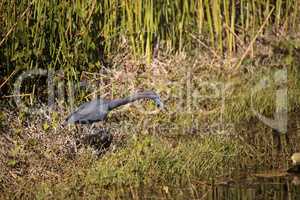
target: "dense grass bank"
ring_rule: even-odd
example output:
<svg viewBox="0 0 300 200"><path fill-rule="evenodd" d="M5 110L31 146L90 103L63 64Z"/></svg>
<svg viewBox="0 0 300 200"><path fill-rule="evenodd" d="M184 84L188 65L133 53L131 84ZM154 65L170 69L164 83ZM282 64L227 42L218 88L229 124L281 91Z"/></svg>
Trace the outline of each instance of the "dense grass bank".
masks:
<svg viewBox="0 0 300 200"><path fill-rule="evenodd" d="M214 184L224 177L234 177L244 172L248 173L269 169L284 170L291 164L289 158L291 153L300 150L299 140L300 82L299 2L295 0L279 1L209 1L205 0L143 1L41 1L5 1L0 2L0 36L0 106L0 197L22 199L107 198L120 198L130 191L133 199L138 187L148 188L153 185L167 193L169 185L180 187L187 185L194 187ZM62 122L74 106L98 96L110 99L127 96L139 90L153 90L160 94L165 105L165 110L157 111L153 103L144 101L118 109L109 115L109 121L99 126L109 127L114 137L113 144L107 152L97 157L89 147L80 149L75 154L73 146L78 132L74 127L61 127ZM257 113L273 119L276 108L276 95L278 90L286 91L285 95L288 118L287 134L277 134L275 138L273 130L257 118ZM26 109L14 100L16 81L23 72L38 68L53 73L54 91L54 105L49 108L46 77L29 77L21 88L21 100ZM256 86L266 84L262 89L255 91ZM79 84L93 85L92 90ZM32 108L37 108L40 112L34 113ZM74 91L67 90L74 85Z"/></svg>
<svg viewBox="0 0 300 200"><path fill-rule="evenodd" d="M96 157L90 149L81 149L78 153L74 154L70 145L76 130L63 129L58 125L69 112L63 104L59 104L51 113L51 121L47 113L35 115L7 107L1 115L1 131L4 133L1 138L1 189L6 197L25 198L39 198L100 197L114 198L126 195L129 191L134 192L136 187L154 184L161 190L168 185L176 186L187 185L210 184L222 177L234 177L243 172L252 172L269 169L285 169L291 164L289 158L291 153L299 150L298 118L299 106L299 50L294 46L291 51L278 51L270 47L274 53L260 63L256 63L250 58L234 76L230 70L223 69L223 59L212 62L206 54L194 56L181 54L174 56L161 57L160 63L156 68L155 76L148 70L140 71L139 67L148 66L145 62L127 58L122 60L123 66L115 68L104 77L109 88L102 88L101 94L109 93L106 98L125 96L133 92L136 87L153 88L160 93L167 110L150 114L143 111L155 109L151 102L138 103L113 112L105 126L109 127L114 137L113 146L102 156ZM284 135L280 138L282 146L279 150L272 134L272 129L257 119L251 108L251 90L263 78L274 79L274 75L281 70L287 70L288 106L289 104L288 141ZM256 93L253 97L253 105L261 114L271 117L274 112L274 95L278 86L271 80L271 85L261 92ZM215 96L222 90L215 90L229 83L231 87L225 92L225 96ZM139 66L126 73L129 65ZM87 81L94 81L98 76L89 76ZM206 81L215 87L203 85L201 81ZM187 82L186 76L190 76L190 82Z"/></svg>

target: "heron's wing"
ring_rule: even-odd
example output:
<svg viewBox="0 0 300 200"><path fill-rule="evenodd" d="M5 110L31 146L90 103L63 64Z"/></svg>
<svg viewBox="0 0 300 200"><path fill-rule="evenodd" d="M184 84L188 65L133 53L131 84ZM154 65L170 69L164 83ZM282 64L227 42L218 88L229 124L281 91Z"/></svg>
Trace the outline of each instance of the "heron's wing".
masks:
<svg viewBox="0 0 300 200"><path fill-rule="evenodd" d="M96 99L97 100L93 100L89 102L87 102L83 104L76 109L77 110L72 113L74 113L82 115L86 115L96 111L96 110L100 104L100 102Z"/></svg>
<svg viewBox="0 0 300 200"><path fill-rule="evenodd" d="M104 113L105 113L107 108L106 104L104 100L97 99L89 102L87 102L78 107L75 111L68 116L66 120L67 121L70 123L83 120L94 120L91 118L95 118L99 116L97 115L101 115L100 110L101 112L101 106Z"/></svg>

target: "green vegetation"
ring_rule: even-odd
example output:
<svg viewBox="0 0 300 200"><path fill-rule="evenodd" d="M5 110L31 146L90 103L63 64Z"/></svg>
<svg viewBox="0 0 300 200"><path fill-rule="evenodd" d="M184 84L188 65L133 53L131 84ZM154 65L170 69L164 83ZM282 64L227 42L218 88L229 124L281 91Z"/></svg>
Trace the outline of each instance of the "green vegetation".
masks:
<svg viewBox="0 0 300 200"><path fill-rule="evenodd" d="M241 173L270 169L286 169L291 163L290 154L300 150L299 137L299 71L300 61L299 14L300 6L297 0L278 1L260 0L223 1L191 0L156 1L151 0L139 1L78 1L4 1L0 3L0 64L0 134L0 198L33 199L55 199L78 198L92 199L129 197L137 199L138 187L144 187L147 191L152 184L167 193L169 185L180 187L187 184L192 187L217 184L220 178L237 176ZM114 136L113 146L104 154L97 157L90 148L81 148L74 154L72 143L78 130L59 126L71 109L68 89L74 81L77 85L81 80L96 86L96 91L76 91L75 105L99 95L110 99L128 95L139 89L153 89L160 94L166 107L165 111L155 112L154 103L144 102L119 109L110 114L108 122L101 125L108 127ZM15 82L23 71L36 68L55 70L55 91L66 90L67 95L56 99L57 104L50 112L46 108L37 114L16 107L12 93ZM288 133L274 137L271 129L259 120L252 109L267 117L272 117L275 110L275 97L277 88L286 87L288 91ZM42 77L25 83L21 89L22 100L26 105L47 104L45 99L47 83ZM280 70L287 71L287 82L279 86L273 77ZM270 81L270 86L253 94L253 88L264 78Z"/></svg>
<svg viewBox="0 0 300 200"><path fill-rule="evenodd" d="M200 140L196 138L192 140L183 141L179 140L177 146L173 147L165 141L157 138L146 136L129 142L124 148L114 153L104 156L100 161L96 161L93 167L87 170L76 172L76 176L73 176L67 179L62 183L55 186L50 189L54 192L53 196L67 197L78 192L83 188L88 193L86 197L88 198L113 195L109 190L105 191L105 187L122 186L137 186L140 184L151 185L158 184L171 184L188 183L199 180L204 177L209 177L211 180L218 175L230 173L238 167L235 160L239 153L237 144L231 141L227 141L224 138ZM36 191L41 194L41 188ZM73 185L70 187L64 187L67 185ZM96 188L102 188L100 191ZM214 148L214 152L210 151Z"/></svg>
<svg viewBox="0 0 300 200"><path fill-rule="evenodd" d="M299 2L295 0L278 1L260 0L243 1L228 0L218 1L196 0L156 1L152 0L138 1L98 0L82 1L44 1L40 0L28 1L13 1L3 0L0 5L0 23L1 27L0 55L1 65L4 70L1 76L9 76L12 72L26 69L39 68L47 68L62 69L67 73L67 77L78 80L81 71L98 71L104 63L104 59L111 59L113 55L125 50L137 56L146 55L149 64L152 58L153 49L158 42L160 47L172 52L181 52L188 51L197 47L204 48L218 57L224 54L230 57L235 53L244 53L247 48L247 54L255 50L254 40L258 37L260 33L270 34L274 33L283 34L297 29L299 24L297 22L299 10Z"/></svg>
<svg viewBox="0 0 300 200"><path fill-rule="evenodd" d="M127 85L138 85L141 81L147 89L155 82L163 97L167 110L154 114L146 114L139 111L155 109L153 104L144 102L142 107L131 106L112 113L106 126L110 127L114 137L114 147L98 159L89 148L82 149L75 155L70 151L69 138L76 133L74 129L70 130L60 128L55 121L49 121L42 115L33 116L24 113L14 117L15 111L7 111L3 113L3 130L9 130L1 140L3 165L1 190L9 191L17 185L18 191L9 194L10 197L23 198L64 198L81 196L88 198L105 197L110 198L119 197L135 191L137 187L155 184L160 189L169 185L185 185L210 184L217 181L217 177L229 177L237 175L243 171L252 171L268 169L283 169L290 165L290 154L300 148L298 143L299 137L294 128L298 128L297 119L299 104L298 92L299 84L298 75L295 71L299 61L294 60L292 65L288 67L289 108L291 116L289 118L289 141L282 137L282 149L278 152L275 140L272 135L271 129L258 120L251 111L249 99L251 92L249 88L264 76L272 78L276 69L272 69L267 65L262 67L255 73L240 71L238 78L221 75L213 76L219 74L210 67L219 63L204 63L202 58L190 60L182 58L178 60L178 55L177 59L169 58L169 77L146 77L147 72L136 75L134 79L123 79L122 84ZM180 105L179 94L186 98L186 89L181 82L186 75L180 71L179 67L191 65L193 63L198 63L193 65L192 91L196 91L203 95L214 95L215 92L198 84L198 80L208 78L212 82L233 83L232 88L227 90L223 121L220 120L222 107L221 97L204 99L198 98L194 99L190 113L177 111L182 105L184 110L188 110L188 104ZM254 99L254 104L262 114L270 116L274 105L270 94L274 92L271 85L269 89L271 93L259 92ZM112 78L107 84L115 85L113 92L125 95L130 92L121 85L117 85L118 80ZM67 113L63 107L59 109L57 119L63 120ZM169 82L168 78L177 81L171 85L163 86L162 81ZM254 65L242 65L246 70ZM168 92L170 96L166 99ZM275 61L275 57L270 60Z"/></svg>

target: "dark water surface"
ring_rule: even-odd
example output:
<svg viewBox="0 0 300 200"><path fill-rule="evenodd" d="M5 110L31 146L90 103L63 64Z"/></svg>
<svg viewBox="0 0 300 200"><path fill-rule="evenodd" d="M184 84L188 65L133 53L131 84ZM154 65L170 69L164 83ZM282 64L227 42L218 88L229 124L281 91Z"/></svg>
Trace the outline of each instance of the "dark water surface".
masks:
<svg viewBox="0 0 300 200"><path fill-rule="evenodd" d="M294 175L283 173L268 173L270 172L262 174L255 174L235 179L230 178L230 179L209 183L198 182L180 187L164 186L156 186L148 187L130 188L126 193L127 189L113 198L122 199L192 199L215 200L253 200L251 199L260 200L266 200L273 199L280 200L291 199L300 200L300 175Z"/></svg>

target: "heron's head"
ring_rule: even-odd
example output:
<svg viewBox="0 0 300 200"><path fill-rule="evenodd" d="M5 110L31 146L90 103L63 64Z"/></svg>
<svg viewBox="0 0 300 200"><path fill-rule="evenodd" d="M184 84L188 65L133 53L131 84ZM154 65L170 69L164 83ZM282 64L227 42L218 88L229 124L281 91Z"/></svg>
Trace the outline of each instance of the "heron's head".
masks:
<svg viewBox="0 0 300 200"><path fill-rule="evenodd" d="M161 100L159 96L158 96L154 98L155 103L158 108L163 109L164 105Z"/></svg>
<svg viewBox="0 0 300 200"><path fill-rule="evenodd" d="M158 94L152 91L146 91L142 92L139 92L136 94L142 97L151 98L153 100L154 100L155 103L158 108L162 109L164 106L164 105L161 100Z"/></svg>

